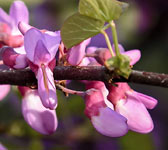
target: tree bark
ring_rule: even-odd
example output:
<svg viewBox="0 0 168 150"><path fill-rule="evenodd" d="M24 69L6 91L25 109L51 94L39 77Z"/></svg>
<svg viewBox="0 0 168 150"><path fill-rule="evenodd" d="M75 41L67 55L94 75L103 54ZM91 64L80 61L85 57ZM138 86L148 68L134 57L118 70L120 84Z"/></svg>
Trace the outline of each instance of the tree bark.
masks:
<svg viewBox="0 0 168 150"><path fill-rule="evenodd" d="M113 71L109 72L105 67L101 66L90 66L82 67L76 66L78 67L69 66L63 67L65 66L58 66L56 67L55 67L53 72L54 74L54 79L57 80L91 80L107 82L111 81L118 82L129 82L143 84L158 86L164 87L168 87L168 74L163 74L151 72L132 70L132 72L128 79L126 79L122 77L116 76ZM24 86L32 86L37 84L37 79L36 81L35 75L31 70L27 68L28 69L18 70L0 70L0 84L6 84Z"/></svg>

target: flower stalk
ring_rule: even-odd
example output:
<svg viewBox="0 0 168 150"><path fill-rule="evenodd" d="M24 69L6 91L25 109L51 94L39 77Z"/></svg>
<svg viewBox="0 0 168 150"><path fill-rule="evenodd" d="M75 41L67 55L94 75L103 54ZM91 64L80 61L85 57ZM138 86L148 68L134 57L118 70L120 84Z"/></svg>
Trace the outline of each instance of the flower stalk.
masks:
<svg viewBox="0 0 168 150"><path fill-rule="evenodd" d="M114 21L111 21L110 24L112 32L113 40L116 54L116 56L120 56L121 55L120 52L118 45L118 40L116 28Z"/></svg>
<svg viewBox="0 0 168 150"><path fill-rule="evenodd" d="M110 40L107 34L104 30L101 30L101 32L104 36L109 50L113 58L114 55L115 57L114 53L114 49L113 51Z"/></svg>

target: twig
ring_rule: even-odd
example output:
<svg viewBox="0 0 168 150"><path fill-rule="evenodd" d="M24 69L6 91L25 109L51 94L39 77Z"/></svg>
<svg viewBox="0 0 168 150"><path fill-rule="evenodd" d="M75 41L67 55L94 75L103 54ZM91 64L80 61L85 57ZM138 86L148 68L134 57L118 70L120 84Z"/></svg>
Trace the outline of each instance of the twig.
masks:
<svg viewBox="0 0 168 150"><path fill-rule="evenodd" d="M108 82L113 76L113 81L116 82L131 82L135 83L151 85L164 87L168 87L168 74L164 74L149 72L133 70L129 78L127 80L122 77L117 78L113 72L109 72L105 67L101 66L93 66L79 67L67 66L65 67L61 66L57 66L54 70L54 76L55 80L95 80L99 81ZM25 69L21 70L0 70L0 84L20 85L21 86L29 86L36 85L37 81L33 72L29 69Z"/></svg>

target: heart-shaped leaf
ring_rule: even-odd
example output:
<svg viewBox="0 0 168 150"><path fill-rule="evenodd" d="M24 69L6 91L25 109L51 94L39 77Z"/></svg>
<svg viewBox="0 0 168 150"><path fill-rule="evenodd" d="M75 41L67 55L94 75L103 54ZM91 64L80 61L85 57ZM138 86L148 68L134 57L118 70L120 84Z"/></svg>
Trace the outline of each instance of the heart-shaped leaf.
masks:
<svg viewBox="0 0 168 150"><path fill-rule="evenodd" d="M100 20L104 21L109 22L112 20L115 20L119 18L121 14L128 6L128 4L123 2L120 2L116 0L80 0L79 7L79 13L83 15L84 15Z"/></svg>
<svg viewBox="0 0 168 150"><path fill-rule="evenodd" d="M90 17L85 16L78 13L76 13L67 19L64 23L61 29L61 35L63 42L66 47L66 48L70 48L78 44L84 40L94 36L99 33L103 29L104 25L104 21L97 20Z"/></svg>

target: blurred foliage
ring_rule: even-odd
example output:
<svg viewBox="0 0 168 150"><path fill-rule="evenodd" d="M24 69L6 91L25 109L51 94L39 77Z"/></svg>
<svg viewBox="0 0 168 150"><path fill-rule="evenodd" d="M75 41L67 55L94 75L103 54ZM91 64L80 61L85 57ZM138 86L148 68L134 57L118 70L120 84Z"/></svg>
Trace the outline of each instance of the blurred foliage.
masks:
<svg viewBox="0 0 168 150"><path fill-rule="evenodd" d="M42 0L21 0L24 1L27 6L29 7L33 5L36 5L42 2ZM0 5L2 8L6 8L4 7L9 8L10 6L10 4L15 0L0 0Z"/></svg>
<svg viewBox="0 0 168 150"><path fill-rule="evenodd" d="M126 150L154 150L154 144L153 142L150 134L141 134L133 132L130 131L129 133L120 139L120 141L121 149Z"/></svg>
<svg viewBox="0 0 168 150"><path fill-rule="evenodd" d="M30 144L29 149L30 150L44 150L42 142L38 139L33 139Z"/></svg>

